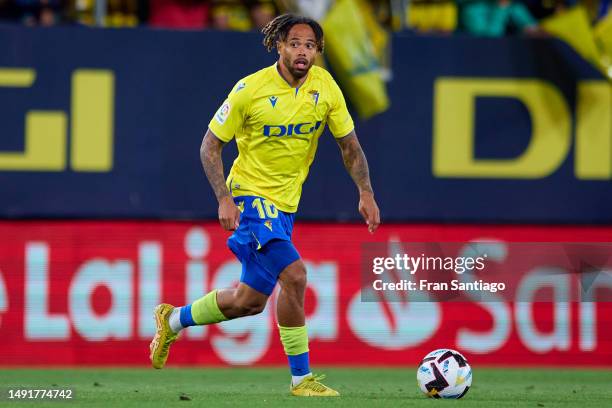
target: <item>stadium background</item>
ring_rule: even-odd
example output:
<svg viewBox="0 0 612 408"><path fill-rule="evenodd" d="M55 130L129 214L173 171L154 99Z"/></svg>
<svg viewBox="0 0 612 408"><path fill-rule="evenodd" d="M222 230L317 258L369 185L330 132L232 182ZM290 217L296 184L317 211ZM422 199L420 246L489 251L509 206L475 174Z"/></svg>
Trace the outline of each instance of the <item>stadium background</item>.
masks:
<svg viewBox="0 0 612 408"><path fill-rule="evenodd" d="M467 241L485 238L503 241L609 242L612 235L612 89L607 78L610 14L592 31L597 53L585 51L584 42L569 44L547 35L482 38L465 34L424 36L409 30L387 33L392 24L355 32L333 26L328 31L330 69L335 70L355 112L362 114L355 127L367 154L384 224L375 236L368 235L356 211L357 195L330 135L324 135L301 202L294 239L309 268L307 310L314 364L414 366L433 347L453 347L465 353L473 364L612 366L612 306L608 303L532 303L526 314L513 303L360 302L360 244L367 242L388 242L390 254L401 249L401 241ZM198 154L202 133L224 96L239 78L275 61L260 45L261 35L251 32L154 30L146 28L108 30L78 27L26 28L11 24L0 26L0 90L2 130L0 141L0 332L4 341L0 357L0 366L148 365L148 343L154 331L151 310L160 300L182 305L214 287L230 285L238 278L240 267L225 246L227 235L216 223L216 202L201 170ZM193 328L172 350L171 365L285 365L271 307L260 315L206 328ZM365 41L370 41L365 49L343 51L337 44ZM560 37L574 26L557 21L548 25ZM232 145L223 153L227 170L236 151ZM353 9L352 17L365 23L366 17ZM573 16L587 16L583 9L572 9Z"/></svg>

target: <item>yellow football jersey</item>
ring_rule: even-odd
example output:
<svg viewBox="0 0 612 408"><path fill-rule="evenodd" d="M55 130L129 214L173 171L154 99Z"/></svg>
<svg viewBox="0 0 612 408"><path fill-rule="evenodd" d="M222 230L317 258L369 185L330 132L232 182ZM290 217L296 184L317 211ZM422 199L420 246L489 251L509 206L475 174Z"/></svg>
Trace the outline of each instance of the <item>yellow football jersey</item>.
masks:
<svg viewBox="0 0 612 408"><path fill-rule="evenodd" d="M228 142L235 136L239 153L228 175L227 184L233 196L255 195L268 199L284 212L296 212L303 185L316 152L318 141L327 123L334 138L343 138L355 128L340 89L332 77L325 69L315 66L311 67L304 83L298 88L291 87L282 77L274 64L242 79L237 83L210 122L209 128L222 142Z"/></svg>

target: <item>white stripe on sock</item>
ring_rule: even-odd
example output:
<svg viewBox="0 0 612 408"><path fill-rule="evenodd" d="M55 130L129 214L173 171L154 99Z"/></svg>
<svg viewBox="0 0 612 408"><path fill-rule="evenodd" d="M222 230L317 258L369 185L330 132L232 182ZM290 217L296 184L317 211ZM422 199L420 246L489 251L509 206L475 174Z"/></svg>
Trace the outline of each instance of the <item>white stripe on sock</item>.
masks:
<svg viewBox="0 0 612 408"><path fill-rule="evenodd" d="M177 333L184 328L181 323L180 319L180 315L181 307L175 307L171 313L169 317L169 325L171 329L174 333Z"/></svg>
<svg viewBox="0 0 612 408"><path fill-rule="evenodd" d="M294 387L299 384L306 378L312 376L312 373L308 373L308 374L300 376L293 376L292 374L292 386Z"/></svg>

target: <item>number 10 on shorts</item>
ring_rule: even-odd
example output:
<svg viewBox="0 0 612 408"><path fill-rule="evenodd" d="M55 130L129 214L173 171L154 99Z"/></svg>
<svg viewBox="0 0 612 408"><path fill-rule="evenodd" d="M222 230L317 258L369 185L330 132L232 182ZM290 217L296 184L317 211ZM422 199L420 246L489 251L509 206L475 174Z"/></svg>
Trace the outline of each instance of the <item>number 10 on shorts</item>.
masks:
<svg viewBox="0 0 612 408"><path fill-rule="evenodd" d="M274 205L265 199L257 198L252 201L252 207L256 209L260 219L273 218L278 218L278 210L274 206Z"/></svg>

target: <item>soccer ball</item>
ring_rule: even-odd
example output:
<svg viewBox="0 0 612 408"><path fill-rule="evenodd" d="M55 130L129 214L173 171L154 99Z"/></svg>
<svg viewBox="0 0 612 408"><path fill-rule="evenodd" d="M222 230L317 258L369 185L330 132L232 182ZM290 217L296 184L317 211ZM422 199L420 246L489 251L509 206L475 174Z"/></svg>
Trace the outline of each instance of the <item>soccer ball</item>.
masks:
<svg viewBox="0 0 612 408"><path fill-rule="evenodd" d="M472 370L464 356L460 353L451 349L438 349L427 354L421 362L417 372L417 382L419 387L427 396L435 398L457 399L463 397L468 391L472 382Z"/></svg>

